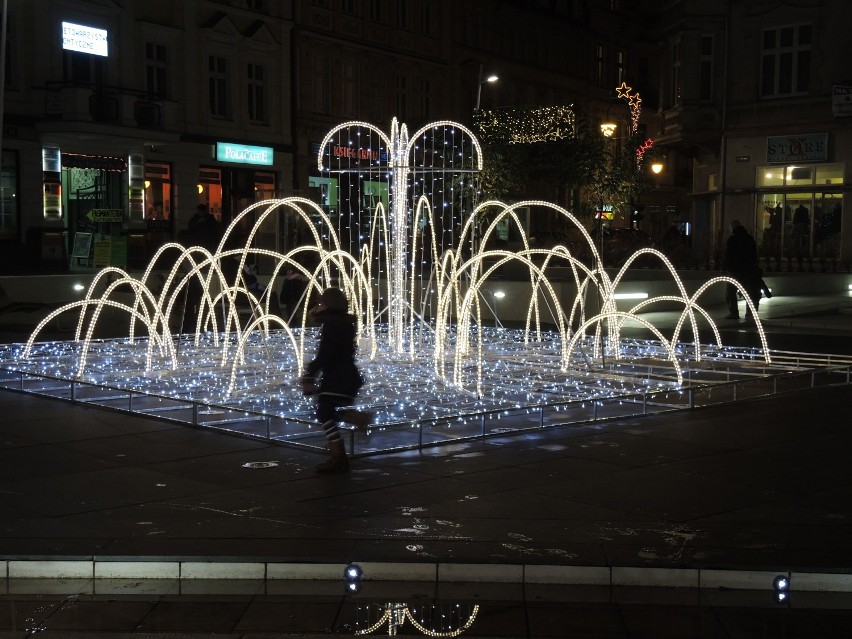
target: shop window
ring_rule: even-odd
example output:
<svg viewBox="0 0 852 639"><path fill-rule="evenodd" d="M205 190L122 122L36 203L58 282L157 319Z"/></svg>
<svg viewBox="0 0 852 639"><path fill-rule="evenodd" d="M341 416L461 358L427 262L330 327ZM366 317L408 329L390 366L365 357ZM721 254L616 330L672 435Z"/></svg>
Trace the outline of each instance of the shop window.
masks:
<svg viewBox="0 0 852 639"><path fill-rule="evenodd" d="M18 162L17 151L2 151L2 170L0 170L0 239L17 239L19 223L19 217L17 193L18 171Z"/></svg>
<svg viewBox="0 0 852 639"><path fill-rule="evenodd" d="M254 186L255 198L257 201L271 199L277 197L276 190L276 184L275 173L271 172L263 172L259 171L254 173Z"/></svg>
<svg viewBox="0 0 852 639"><path fill-rule="evenodd" d="M327 212L335 213L338 207L338 180L334 178L324 178L311 176L309 179L309 191L312 200L317 203Z"/></svg>
<svg viewBox="0 0 852 639"><path fill-rule="evenodd" d="M815 253L818 257L832 259L840 258L840 245L842 218L842 196L838 194L828 194L822 193L819 197L815 211L815 229L814 233L815 241Z"/></svg>
<svg viewBox="0 0 852 639"><path fill-rule="evenodd" d="M756 183L758 187L827 185L843 185L844 164L823 164L803 166L789 165L762 166L757 168Z"/></svg>
<svg viewBox="0 0 852 639"><path fill-rule="evenodd" d="M202 168L199 172L199 182L197 186L198 192L198 204L202 204L207 206L211 214L221 223L222 219L223 194L222 187L222 173L220 169L214 168Z"/></svg>
<svg viewBox="0 0 852 639"><path fill-rule="evenodd" d="M844 166L841 164L826 164L824 165L816 165L815 170L815 183L818 185L835 185L844 183Z"/></svg>
<svg viewBox="0 0 852 639"><path fill-rule="evenodd" d="M163 163L146 162L144 184L146 220L159 221L171 219L171 165Z"/></svg>

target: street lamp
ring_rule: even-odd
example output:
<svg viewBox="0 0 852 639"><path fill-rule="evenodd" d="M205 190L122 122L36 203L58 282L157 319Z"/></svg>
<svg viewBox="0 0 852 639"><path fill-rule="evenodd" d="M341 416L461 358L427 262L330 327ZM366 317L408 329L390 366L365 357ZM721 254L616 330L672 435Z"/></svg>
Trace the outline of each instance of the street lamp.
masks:
<svg viewBox="0 0 852 639"><path fill-rule="evenodd" d="M495 328L499 328L500 324L499 323L497 308L498 310L498 300L504 299L506 297L506 293L502 290L492 291L494 306L494 310Z"/></svg>
<svg viewBox="0 0 852 639"><path fill-rule="evenodd" d="M492 73L486 77L483 77L483 70L484 72L483 64L479 64L479 71L477 93L474 111L478 112L480 109L482 86L485 83L491 83L495 82L499 79L497 75Z"/></svg>
<svg viewBox="0 0 852 639"><path fill-rule="evenodd" d="M664 167L663 163L658 161L654 162L649 166L654 174L660 174Z"/></svg>

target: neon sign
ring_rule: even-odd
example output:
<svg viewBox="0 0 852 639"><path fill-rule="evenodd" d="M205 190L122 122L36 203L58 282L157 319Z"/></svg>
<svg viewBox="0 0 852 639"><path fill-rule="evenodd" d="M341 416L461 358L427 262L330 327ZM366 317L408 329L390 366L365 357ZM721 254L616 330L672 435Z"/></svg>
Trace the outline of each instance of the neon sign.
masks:
<svg viewBox="0 0 852 639"><path fill-rule="evenodd" d="M225 162L270 166L273 164L274 153L272 147L253 146L222 142L217 142L216 147L216 160Z"/></svg>

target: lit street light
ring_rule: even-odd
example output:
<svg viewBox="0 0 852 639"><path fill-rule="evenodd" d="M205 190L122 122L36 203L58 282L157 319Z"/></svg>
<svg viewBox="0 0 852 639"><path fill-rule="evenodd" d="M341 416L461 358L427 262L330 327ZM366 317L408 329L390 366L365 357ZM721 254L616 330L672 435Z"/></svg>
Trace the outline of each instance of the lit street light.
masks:
<svg viewBox="0 0 852 639"><path fill-rule="evenodd" d="M493 73L483 79L483 65L480 63L479 70L479 74L476 99L474 111L478 112L480 109L482 86L485 82L491 83L495 82L499 79L497 75Z"/></svg>

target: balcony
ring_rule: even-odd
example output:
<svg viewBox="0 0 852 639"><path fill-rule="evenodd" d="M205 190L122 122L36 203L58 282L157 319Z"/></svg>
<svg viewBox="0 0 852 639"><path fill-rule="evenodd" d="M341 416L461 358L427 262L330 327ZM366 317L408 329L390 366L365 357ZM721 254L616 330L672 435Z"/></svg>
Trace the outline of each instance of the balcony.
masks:
<svg viewBox="0 0 852 639"><path fill-rule="evenodd" d="M45 90L45 114L48 118L72 122L92 122L158 129L163 127L163 106L161 101L152 98L143 92L121 87L95 86L86 84L63 82L47 83Z"/></svg>

